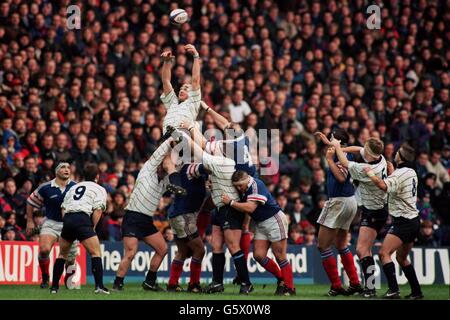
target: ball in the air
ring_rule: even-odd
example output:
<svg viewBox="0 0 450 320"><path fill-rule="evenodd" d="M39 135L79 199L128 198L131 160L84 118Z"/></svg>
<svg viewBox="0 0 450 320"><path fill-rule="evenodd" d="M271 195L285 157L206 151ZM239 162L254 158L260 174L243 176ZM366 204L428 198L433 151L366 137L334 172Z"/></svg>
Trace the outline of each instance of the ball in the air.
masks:
<svg viewBox="0 0 450 320"><path fill-rule="evenodd" d="M170 12L170 20L172 24L176 25L180 25L188 21L189 19L188 15L186 11L182 9L176 9Z"/></svg>

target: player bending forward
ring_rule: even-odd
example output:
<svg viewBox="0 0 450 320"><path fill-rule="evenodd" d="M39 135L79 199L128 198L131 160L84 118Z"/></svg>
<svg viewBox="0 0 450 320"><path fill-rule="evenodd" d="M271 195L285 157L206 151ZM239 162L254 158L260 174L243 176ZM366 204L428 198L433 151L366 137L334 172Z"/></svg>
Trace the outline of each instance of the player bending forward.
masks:
<svg viewBox="0 0 450 320"><path fill-rule="evenodd" d="M408 259L408 255L412 248L415 240L419 233L420 227L420 220L416 206L418 181L417 175L413 167L413 163L415 156L415 151L411 146L404 144L397 152L394 159L397 167L395 171L391 172L393 168L388 168L389 177L382 179L378 178L370 167L365 167L365 171L375 185L383 191L388 193L388 206L389 212L393 217L393 224L385 238L379 253L389 288L383 298L388 299L400 299L400 293L396 278L395 266L391 259L392 254L396 251L396 258L411 287L411 293L405 298L416 300L424 298L413 266Z"/></svg>
<svg viewBox="0 0 450 320"><path fill-rule="evenodd" d="M162 261L167 253L167 245L162 235L155 226L153 222L153 215L157 209L161 198L169 183L168 175L177 174L175 167L171 159L172 144L176 143L171 136L159 146L141 169L138 176L128 204L125 208L125 215L122 224L122 231L124 250L124 255L117 271L113 286L113 290L123 291L124 278L138 249L139 240L141 240L154 249L155 253L150 262L150 267L147 273L146 278L142 285L145 290L158 291L165 290L156 283L157 271Z"/></svg>
<svg viewBox="0 0 450 320"><path fill-rule="evenodd" d="M41 209L45 208L45 221L41 227L39 239L39 255L38 259L42 277L41 288L48 288L49 284L49 266L50 262L49 255L54 245L60 237L63 226L61 208L64 198L69 189L77 183L70 179L71 172L69 163L65 162L60 162L55 169L55 179L42 184L28 197L26 209L27 213L27 224L26 233L30 236L36 227L33 218L33 213L34 209ZM76 243L74 243L67 258L66 265L66 279L70 274L70 266L74 266L78 248Z"/></svg>
<svg viewBox="0 0 450 320"><path fill-rule="evenodd" d="M329 296L346 295L350 295L363 292L360 284L354 261L353 256L347 244L347 235L351 224L357 212L357 203L354 194L354 188L347 170L336 159L334 147L329 147L326 154L326 160L328 164L327 177L327 186L328 198L320 215L317 222L320 226L318 237L318 248L320 252L323 266L331 283L331 287L328 293ZM334 255L331 246L334 244L340 255L345 270L350 280L350 286L345 290L342 285L338 272L336 259ZM340 128L333 130L332 136L340 141L344 145L348 144L349 137L346 131ZM327 144L328 140L320 131L317 135ZM353 160L352 154L346 154L347 160Z"/></svg>
<svg viewBox="0 0 450 320"><path fill-rule="evenodd" d="M347 169L353 179L359 181L359 187L362 206L362 214L356 251L360 260L365 280L365 286L363 296L367 298L371 298L376 296L376 290L374 281L375 269L375 263L372 254L372 247L377 236L385 224L388 217L388 213L386 203L387 195L374 184L366 174L364 170L365 166L370 166L376 176L383 179L387 176L387 164L385 159L382 154L384 147L382 140L374 138L369 138L366 142L363 149L358 148L367 163L358 163L348 160L341 147L341 141L335 138L329 143L336 148L336 154L341 165Z"/></svg>
<svg viewBox="0 0 450 320"><path fill-rule="evenodd" d="M223 203L240 212L250 215L255 226L254 247L254 257L265 269L273 274L278 279L278 285L275 294L280 295L291 296L296 294L293 282L293 275L291 266L287 259L286 255L288 231L288 223L285 215L262 181L256 178L251 177L244 171L236 171L232 176L232 181L233 185L239 193L240 201L236 201L230 198L227 194L223 194L221 199ZM267 256L267 251L271 247L277 263Z"/></svg>
<svg viewBox="0 0 450 320"><path fill-rule="evenodd" d="M97 184L99 172L97 164L87 164L84 170L84 181L76 184L67 193L62 204L63 216L63 226L59 242L61 257L57 259L54 265L53 272L52 286L49 291L52 293L57 293L59 288L59 282L72 244L75 240L79 240L89 253L91 257L92 272L94 276L95 284L95 293L110 294L109 290L103 286L103 269L101 255L100 243L97 235L95 231L95 227L100 219L102 214L106 209L107 194L105 188Z"/></svg>

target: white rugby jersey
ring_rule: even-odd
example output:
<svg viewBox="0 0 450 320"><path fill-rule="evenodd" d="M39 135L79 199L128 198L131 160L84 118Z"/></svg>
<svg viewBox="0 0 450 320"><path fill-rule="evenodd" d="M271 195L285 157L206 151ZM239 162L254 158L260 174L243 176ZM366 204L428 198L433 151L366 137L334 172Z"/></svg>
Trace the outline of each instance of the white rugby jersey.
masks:
<svg viewBox="0 0 450 320"><path fill-rule="evenodd" d="M389 213L395 217L402 217L412 219L418 216L418 212L416 204L417 200L417 194L418 180L416 172L410 168L404 167L395 170L391 175L384 180L387 187L387 193L389 194L388 203Z"/></svg>
<svg viewBox="0 0 450 320"><path fill-rule="evenodd" d="M165 190L168 183L168 176L167 176L159 182L157 171L158 166L160 165L165 157L171 149L170 142L168 139L157 148L141 169L139 173L128 203L125 208L126 210L135 211L152 217L159 204L159 202Z"/></svg>
<svg viewBox="0 0 450 320"><path fill-rule="evenodd" d="M92 181L83 181L73 186L66 194L63 202L61 206L64 210L65 214L72 212L82 212L90 216L91 216L94 210L100 209L104 212L106 210L107 194L105 188Z"/></svg>
<svg viewBox="0 0 450 320"><path fill-rule="evenodd" d="M197 118L200 107L201 95L201 90L190 90L188 99L180 103L173 89L166 95L163 93L160 97L167 111L163 121L163 133L165 133L168 125L169 125L175 128L179 127L181 122L190 123L194 122Z"/></svg>
<svg viewBox="0 0 450 320"><path fill-rule="evenodd" d="M221 199L222 194L227 194L230 198L234 200L238 200L239 198L237 191L232 184L231 178L235 170L235 161L231 159L221 156L213 156L205 152L203 152L202 164L204 168L211 172L212 192L212 198L213 202L217 208L219 208L224 205Z"/></svg>
<svg viewBox="0 0 450 320"><path fill-rule="evenodd" d="M385 206L387 199L387 193L380 189L371 181L369 177L364 170L365 167L370 166L373 171L375 175L382 179L387 178L387 164L385 158L381 155L381 160L375 164L365 163L358 163L353 161L349 161L348 169L351 176L353 180L358 180L359 184L358 186L361 204L368 209L372 210L376 210L381 209Z"/></svg>

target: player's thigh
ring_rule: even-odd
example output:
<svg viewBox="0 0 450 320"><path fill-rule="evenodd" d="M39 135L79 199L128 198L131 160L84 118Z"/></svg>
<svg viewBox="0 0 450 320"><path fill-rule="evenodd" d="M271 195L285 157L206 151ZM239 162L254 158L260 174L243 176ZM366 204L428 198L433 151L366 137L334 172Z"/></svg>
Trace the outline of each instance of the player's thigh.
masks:
<svg viewBox="0 0 450 320"><path fill-rule="evenodd" d="M198 236L193 239L187 242L187 246L192 250L194 256L203 256L205 252L204 246L203 242L199 236Z"/></svg>
<svg viewBox="0 0 450 320"><path fill-rule="evenodd" d="M359 230L359 233L357 243L357 252L365 256L367 254L371 254L371 249L377 236L377 231L374 229L370 227L361 226Z"/></svg>
<svg viewBox="0 0 450 320"><path fill-rule="evenodd" d="M44 234L39 237L39 247L40 251L48 254L51 250L53 246L58 239L56 236L48 234Z"/></svg>
<svg viewBox="0 0 450 320"><path fill-rule="evenodd" d="M220 226L214 225L212 227L212 235L211 244L213 248L213 251L214 253L218 253L223 252L224 236L224 235L223 231Z"/></svg>
<svg viewBox="0 0 450 320"><path fill-rule="evenodd" d="M385 238L379 251L379 254L382 261L384 261L388 258L390 261L390 256L398 249L403 245L402 241L398 236L391 234L388 233Z"/></svg>
<svg viewBox="0 0 450 320"><path fill-rule="evenodd" d="M100 257L101 255L100 243L98 237L96 236L92 236L92 237L85 239L81 241L82 244L92 257Z"/></svg>
<svg viewBox="0 0 450 320"><path fill-rule="evenodd" d="M335 246L339 251L348 247L348 237L349 231L344 229L337 229L336 231L335 242Z"/></svg>
<svg viewBox="0 0 450 320"><path fill-rule="evenodd" d="M67 259L69 253L73 242L67 240L63 238L60 238L59 241L59 245L60 249L59 256L65 258L63 259Z"/></svg>
<svg viewBox="0 0 450 320"><path fill-rule="evenodd" d="M231 255L238 251L240 250L240 241L242 233L242 230L238 229L225 229L224 232L225 241L227 246L230 251Z"/></svg>
<svg viewBox="0 0 450 320"><path fill-rule="evenodd" d="M263 258L267 256L268 249L270 248L270 242L267 240L254 240L253 245L254 245L253 252L253 256L255 260L259 261L263 259Z"/></svg>
<svg viewBox="0 0 450 320"><path fill-rule="evenodd" d="M283 239L283 240L272 242L271 248L274 255L277 260L278 261L285 260L286 258L287 243L287 239Z"/></svg>
<svg viewBox="0 0 450 320"><path fill-rule="evenodd" d="M320 225L318 235L318 248L321 250L325 250L331 247L332 244L334 243L337 232L337 229L333 229L323 225Z"/></svg>
<svg viewBox="0 0 450 320"><path fill-rule="evenodd" d="M133 237L123 237L124 255L126 258L127 256L133 258L135 255L137 251L139 243L139 241L137 238Z"/></svg>
<svg viewBox="0 0 450 320"><path fill-rule="evenodd" d="M167 244L163 236L160 232L159 232L152 234L142 239L146 244L150 246L154 249L156 253L162 256L165 256L167 252Z"/></svg>
<svg viewBox="0 0 450 320"><path fill-rule="evenodd" d="M408 259L408 256L414 244L415 243L412 242L408 243L404 243L397 249L396 254L396 259L400 266L404 267L405 266L409 265L410 263Z"/></svg>

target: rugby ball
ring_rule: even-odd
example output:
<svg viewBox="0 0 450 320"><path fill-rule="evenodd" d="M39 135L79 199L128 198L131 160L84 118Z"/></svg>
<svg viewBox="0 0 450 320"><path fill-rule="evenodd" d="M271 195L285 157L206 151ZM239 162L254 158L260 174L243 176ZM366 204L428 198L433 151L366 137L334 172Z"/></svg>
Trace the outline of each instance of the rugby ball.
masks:
<svg viewBox="0 0 450 320"><path fill-rule="evenodd" d="M180 25L188 21L189 19L188 15L186 11L182 9L176 9L170 12L170 20L172 24L176 25Z"/></svg>

